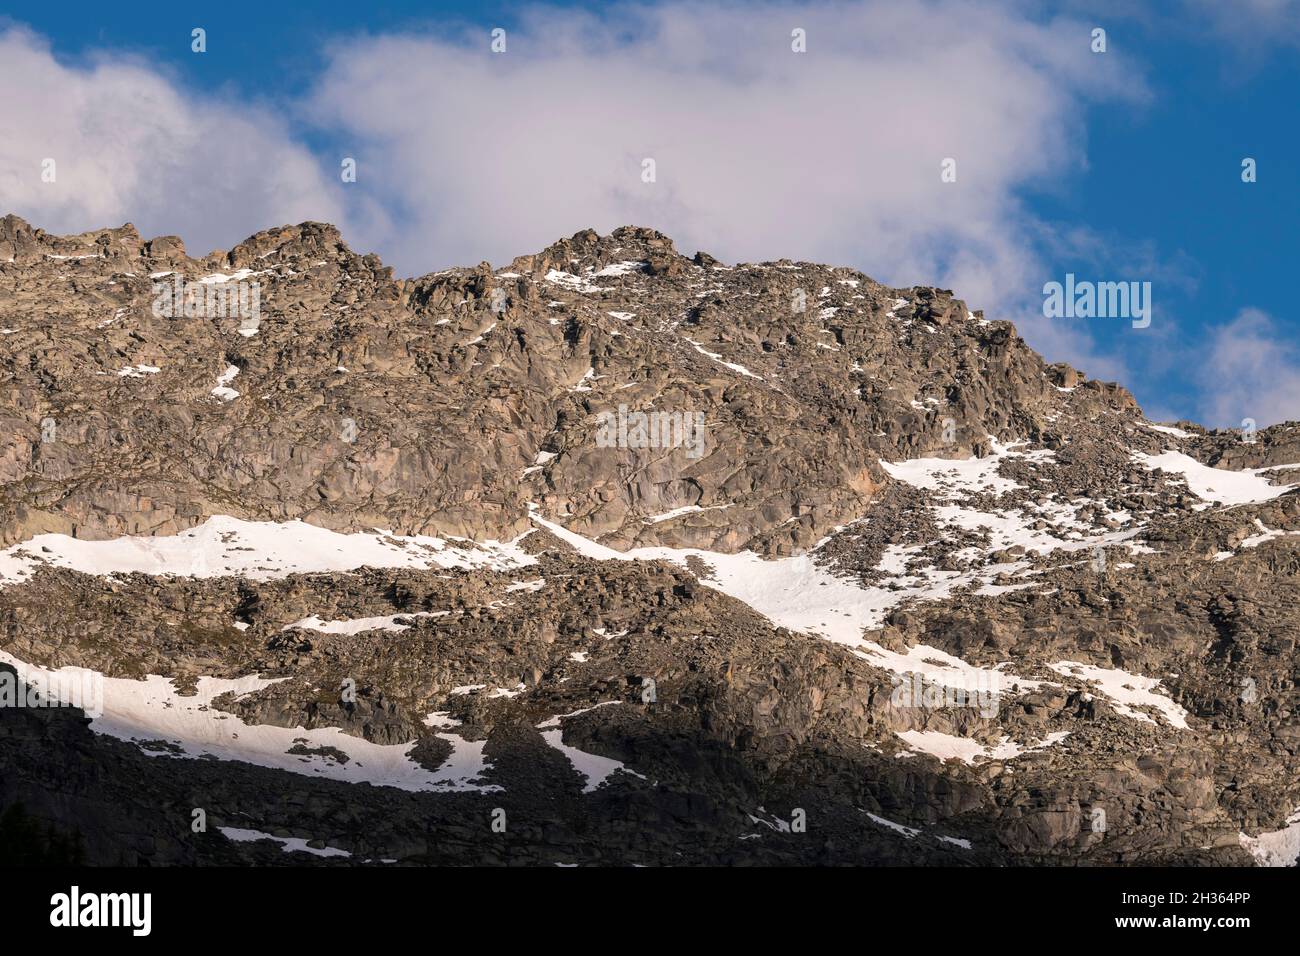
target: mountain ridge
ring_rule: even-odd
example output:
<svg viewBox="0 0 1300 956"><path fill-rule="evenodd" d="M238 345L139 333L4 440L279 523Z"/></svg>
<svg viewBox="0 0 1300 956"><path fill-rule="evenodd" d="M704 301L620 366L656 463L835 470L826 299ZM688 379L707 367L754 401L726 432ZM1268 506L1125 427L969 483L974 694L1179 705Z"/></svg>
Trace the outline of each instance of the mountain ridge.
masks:
<svg viewBox="0 0 1300 956"><path fill-rule="evenodd" d="M497 270L486 263L398 281L375 255L359 256L325 223L274 228L196 261L173 236L144 240L132 226L53 238L9 216L0 227L0 677L47 689L74 672L101 688L103 707L0 707L0 802L20 800L42 821L83 830L92 863L650 863L1235 864L1291 862L1299 834L1300 428L1290 422L1249 434L1148 423L1128 390L1043 361L1014 331L937 288L890 289L851 269L786 261L725 266L703 252L687 259L654 229L584 230ZM190 829L194 806L211 814L213 833ZM297 838L344 855L290 853ZM658 414L654 435L626 416ZM494 807L514 823L490 837Z"/></svg>
<svg viewBox="0 0 1300 956"><path fill-rule="evenodd" d="M182 480L194 500L172 503L154 522L101 513L78 498L0 530L0 542L54 530L89 536L184 529L188 520L224 511L212 496L262 499L262 517L301 517L341 531L373 526L498 538L527 528L527 503L507 487L543 453L552 457L529 489L581 514L586 528L643 541L624 520L722 503L724 481L754 485L772 479L788 487L767 495L749 488L753 512L734 538L782 551L809 545L859 508L884 478L874 461L933 453L952 458L987 451L989 434L1003 441L1046 435L1061 393L1082 401L1076 419L1116 416L1127 426L1141 413L1122 386L1088 380L1068 365L1048 365L1022 342L1010 323L988 322L944 289L889 290L852 270L794 263L724 266L702 253L688 260L656 231L627 226L604 238L587 229L494 272L487 264L396 281L375 256L350 252L334 227L312 223L261 231L229 251L192 261L174 237L142 240L132 227L51 238L10 216L0 228L0 278L42 265L34 290L12 289L3 308L31 308L35 296L91 299L66 332L105 339L66 348L110 381L104 390L78 383L75 397L90 405L114 387L189 408L183 420L151 421L160 448L188 442L200 461L169 461L169 489ZM620 477L583 455L597 402L606 411L637 406L703 411L717 447L758 442L775 449L771 468L711 454L701 461L670 460L671 478L619 488ZM394 402L392 389L448 388L449 380L471 405L480 433L499 435L509 447L491 453L496 477L472 469L456 474L458 488L483 484L490 501L473 513L455 504L450 486L433 502L392 480L393 465L436 481L433 471L464 469L453 448L423 454L401 424L413 414L470 446L473 434L449 420L455 404ZM146 313L156 275L195 283L208 269L251 270L257 266L265 325L246 339L232 337L237 320L158 319ZM5 478L17 478L23 457L40 456L39 423L67 399L69 368L55 389L28 381L20 398L26 445L5 455ZM295 419L283 436L263 420L213 421L213 429L244 447L225 452L189 441L193 415L211 419L214 386L244 394L221 404L226 419L259 401L266 414ZM530 393L524 429L491 406L490 392ZM295 495L263 484L267 468L294 468L293 455L307 459L293 480ZM804 465L778 459L790 426L805 432ZM590 277L623 261L637 266L585 291L567 265ZM111 434L110 423L79 413L67 427ZM308 377L315 415L293 404L298 382ZM620 396L582 379L586 374L630 383ZM345 515L331 502L368 496L374 505ZM338 440L344 418L357 423L359 444ZM794 541L773 531L789 517L800 517ZM3 340L11 356L29 332L18 327ZM814 501L789 489L801 468L825 474L797 477ZM33 348L65 347L46 329ZM15 355L7 375L20 382L29 375ZM934 343L915 332L899 333L908 325L935 331ZM94 274L104 283L90 297L81 293ZM802 314L791 309L797 289L807 301ZM667 292L647 305L641 287ZM707 543L727 550L746 542L718 539ZM473 371L486 360L500 381ZM353 387L359 376L370 376L376 388ZM119 444L135 448L144 439L118 436ZM605 490L574 501L593 482ZM55 470L74 471L83 462L64 461ZM723 291L702 296L705 280ZM907 301L903 316L887 305Z"/></svg>

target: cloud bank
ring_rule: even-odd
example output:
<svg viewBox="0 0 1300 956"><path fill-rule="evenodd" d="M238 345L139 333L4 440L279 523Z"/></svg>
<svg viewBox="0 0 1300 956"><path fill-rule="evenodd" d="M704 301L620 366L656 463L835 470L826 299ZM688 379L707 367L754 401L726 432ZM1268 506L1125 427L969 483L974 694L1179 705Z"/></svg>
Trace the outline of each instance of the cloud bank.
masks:
<svg viewBox="0 0 1300 956"><path fill-rule="evenodd" d="M357 145L362 190L399 214L393 234L373 234L370 244L394 249L400 270L414 272L453 262L502 261L590 225L603 232L624 223L653 224L691 251L701 247L729 261L790 257L860 265L882 281L949 284L978 304L997 302L1042 284L1032 253L1034 225L1016 198L1018 188L1036 179L1061 183L1084 164L1084 108L1089 101L1139 97L1142 84L1121 58L1090 53L1088 27L1075 21L1032 25L1009 6L915 2L753 7L678 5L623 8L605 17L538 11L509 36L505 54L490 53L487 32L458 38L381 37L338 45L311 102L313 117ZM939 167L947 157L956 160L957 182L942 183ZM808 53L791 52L793 29L806 30ZM645 158L656 161L656 182L640 180Z"/></svg>
<svg viewBox="0 0 1300 956"><path fill-rule="evenodd" d="M1296 418L1300 411L1300 346L1265 313L1252 307L1241 310L1229 323L1215 329L1197 364L1197 378L1203 389L1199 409L1204 424L1239 429L1248 418L1259 427Z"/></svg>
<svg viewBox="0 0 1300 956"><path fill-rule="evenodd" d="M314 157L293 138L280 116L261 108L188 95L158 71L131 58L100 56L86 66L70 66L58 62L42 39L20 28L0 32L0 87L8 91L0 107L0 212L14 212L53 232L79 232L133 221L145 235L179 234L192 252L201 255L216 247L227 248L259 229L288 222L342 218L343 207L324 180ZM53 159L53 182L43 181L44 161Z"/></svg>

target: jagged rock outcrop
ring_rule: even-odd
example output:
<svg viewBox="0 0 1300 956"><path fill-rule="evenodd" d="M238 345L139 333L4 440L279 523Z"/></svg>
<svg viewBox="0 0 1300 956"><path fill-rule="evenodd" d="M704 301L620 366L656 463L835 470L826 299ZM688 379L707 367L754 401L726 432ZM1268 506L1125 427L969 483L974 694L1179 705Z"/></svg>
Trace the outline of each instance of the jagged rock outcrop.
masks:
<svg viewBox="0 0 1300 956"><path fill-rule="evenodd" d="M527 528L530 500L617 545L660 543L789 553L860 514L884 481L877 460L985 450L988 440L1051 437L1053 415L1096 424L1138 413L1127 391L1085 380L1066 397L1059 382L1080 380L1074 370L1049 369L1004 322L986 322L942 289L889 290L854 271L797 263L723 267L708 257L685 258L654 230L625 228L603 238L588 230L495 272L485 265L400 281L374 257L353 254L333 227L312 223L264 231L226 252L189 260L177 239L142 241L133 227L55 238L8 216L0 256L0 321L5 323L0 379L5 380L0 476L9 491L0 542L53 530L85 538L174 533L217 513L272 520L299 518L342 531L382 526L401 532L508 538ZM241 318L154 315L155 289L180 280L212 289L243 281L259 286L260 318L254 334L240 335ZM600 414L628 410L703 417L698 448L603 448L597 442ZM646 525L643 519L688 507L723 504L729 508ZM213 394L220 381L239 398Z"/></svg>

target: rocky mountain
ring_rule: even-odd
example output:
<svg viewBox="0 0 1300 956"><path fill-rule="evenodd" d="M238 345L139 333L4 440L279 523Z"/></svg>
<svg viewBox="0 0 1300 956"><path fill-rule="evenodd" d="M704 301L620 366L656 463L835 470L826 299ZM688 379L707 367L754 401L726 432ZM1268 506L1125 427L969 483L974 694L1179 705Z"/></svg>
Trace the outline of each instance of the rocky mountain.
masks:
<svg viewBox="0 0 1300 956"><path fill-rule="evenodd" d="M945 289L886 287L853 270L792 261L727 265L644 227L581 233L497 269L486 263L403 280L319 222L272 229L198 260L174 237L144 239L132 226L54 237L11 215L0 226L0 806L16 806L96 863L181 864L1294 864L1300 853L1300 491L1300 424L1245 434L1149 422L1126 389L1042 360L1006 322L986 318Z"/></svg>

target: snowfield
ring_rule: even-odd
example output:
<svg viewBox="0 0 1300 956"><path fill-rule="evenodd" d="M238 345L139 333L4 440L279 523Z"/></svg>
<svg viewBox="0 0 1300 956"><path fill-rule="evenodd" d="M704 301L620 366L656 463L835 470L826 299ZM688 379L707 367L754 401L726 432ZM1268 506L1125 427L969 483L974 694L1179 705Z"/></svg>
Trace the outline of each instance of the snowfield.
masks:
<svg viewBox="0 0 1300 956"><path fill-rule="evenodd" d="M324 857L351 857L352 853L333 847L313 848L308 845L309 840L302 838L282 838L257 830L230 827L217 827L219 831L230 840L237 842L253 842L263 840L269 840L280 844L283 853L302 852Z"/></svg>
<svg viewBox="0 0 1300 956"><path fill-rule="evenodd" d="M215 699L228 693L241 698L277 682L254 674L233 680L199 677L195 695L181 695L168 678L150 674L143 681L95 675L102 683L103 713L89 724L93 732L137 744L147 754L161 758L214 758L342 781L411 790L492 792L501 788L478 781L489 766L483 756L484 741L467 741L449 731L436 735L452 744L453 752L435 772L424 769L408 755L415 743L382 746L344 733L340 728L288 728L261 724L253 725L213 707ZM51 672L0 651L0 661L14 667L21 679L47 679ZM342 763L326 753L298 752L329 748L343 752L349 759ZM57 674L85 675L86 668L60 668Z"/></svg>
<svg viewBox="0 0 1300 956"><path fill-rule="evenodd" d="M1022 754L1057 744L1070 735L1068 731L1052 732L1040 743L1024 747L1003 736L998 744L989 747L975 740L935 731L910 730L895 734L913 750L934 756L943 761L955 759L973 766L977 757L993 760L1010 760Z"/></svg>
<svg viewBox="0 0 1300 956"><path fill-rule="evenodd" d="M1239 842L1256 860L1258 865L1268 867L1293 867L1300 864L1300 809L1287 819L1287 826L1277 831L1261 833L1256 837L1251 837L1244 833L1239 834Z"/></svg>
<svg viewBox="0 0 1300 956"><path fill-rule="evenodd" d="M853 653L875 666L900 675L919 675L927 682L993 696L1038 689L1046 682L1020 677L1006 669L1005 663L995 668L977 667L930 645L914 645L904 653L894 652L862 637L863 631L880 627L887 612L906 598L940 598L950 593L957 582L979 580L982 576L952 572L935 572L920 584L895 591L862 585L821 568L806 556L768 560L749 552L725 554L692 549L649 547L620 552L583 537L533 513L533 520L585 556L599 560L664 560L685 568L690 557L701 559L715 570L705 583L743 602L779 626L815 635L851 647ZM1174 728L1186 728L1186 713L1169 698L1155 692L1160 680L1063 661L1052 669L1108 699L1118 714L1150 723L1151 719L1133 706L1154 706ZM982 748L975 741L955 746Z"/></svg>
<svg viewBox="0 0 1300 956"><path fill-rule="evenodd" d="M1063 676L1073 676L1095 686L1102 695L1110 700L1117 712L1134 720L1153 722L1152 718L1133 708L1146 707L1155 708L1169 724L1180 729L1187 729L1187 712L1169 697L1156 692L1162 686L1159 679L1143 677L1117 669L1109 669L1073 661L1062 661L1049 666Z"/></svg>
<svg viewBox="0 0 1300 956"><path fill-rule="evenodd" d="M248 521L216 515L191 530L168 536L127 536L101 541L90 541L59 534L44 534L0 551L0 586L26 579L43 562L88 574L107 575L133 573L203 578L237 575L264 581L297 573L352 571L365 566L380 568L479 568L491 570L510 570L536 564L535 559L518 547L518 541L476 543L429 536L398 536L385 531L344 534L299 521L277 523Z"/></svg>
<svg viewBox="0 0 1300 956"><path fill-rule="evenodd" d="M998 698L1065 683L1105 698L1117 714L1132 720L1186 730L1188 714L1164 692L1159 680L1071 660L1048 665L1061 683L1018 677L1007 662L980 668L934 647L918 645L894 652L864 637L905 599L940 600L964 584L994 592L1033 585L993 583L996 576L1028 570L1023 561L964 571L906 567L921 546L889 545L876 569L889 576L880 587L834 573L805 554L770 560L751 552L727 554L687 548L645 547L619 552L542 517L534 503L530 518L584 556L603 561L666 561L685 568L693 557L712 568L704 583L745 603L775 625L845 645L855 656L895 675L977 694L980 705L996 711ZM211 706L223 693L242 698L276 682L253 674L233 680L201 677L194 695L181 694L169 679L151 674L142 680L112 678L75 668L47 671L0 652L22 677L91 676L103 684L103 711L90 723L93 732L133 742L153 756L183 759L214 758L344 781L415 790L486 791L484 741L467 741L452 731L457 722L436 713L426 722L453 750L437 770L423 769L409 756L414 743L382 746L328 727L311 730L248 724ZM524 534L508 542L396 535L384 530L344 534L298 521L264 523L218 515L189 530L173 536L129 536L96 542L48 533L0 551L0 587L24 581L45 564L96 575L143 574L205 578L237 574L259 581L305 572L349 572L362 567L480 569L516 574L506 593L541 590L546 580L516 573L539 563L519 546ZM1050 461L1051 451L1020 451L992 440L993 454L981 459L955 460L931 458L881 464L894 479L940 494L934 514L939 527L988 530L992 549L1017 544L1039 553L1125 543L1141 532L1138 526L1102 533L1073 519L1071 505L1043 504L1037 511L1067 529L1068 540L1030 526L1031 517L1016 511L978 511L957 502L969 494L1014 491L1022 486L996 473L1002 460ZM1135 456L1144 466L1180 474L1206 507L1272 500L1289 488L1270 484L1259 469L1231 472L1207 467L1177 451ZM981 758L1004 760L1058 743L1068 735L1061 731L1028 746L1005 738L993 745L932 730L906 730L897 735L912 751L970 764ZM581 712L552 717L536 725L546 744L566 756L591 793L619 773L641 776L620 762L564 744L561 722ZM441 611L329 620L312 614L283 627L347 636L370 631L402 632L416 619L450 613ZM1279 832L1240 839L1260 860L1294 860L1300 852L1300 816ZM509 697L524 690L468 685L451 693ZM646 519L653 524L723 506L686 506ZM1254 548L1284 534L1256 522L1257 532L1239 545ZM544 467L555 454L538 451L534 467ZM229 365L221 388L239 372ZM331 749L348 755L346 763L332 757Z"/></svg>
<svg viewBox="0 0 1300 956"><path fill-rule="evenodd" d="M1031 461L1051 461L1053 453L1047 450L1017 453L1013 450L1020 445L1003 446L992 436L988 436L993 453L984 457L964 459L926 458L911 459L895 463L880 461L881 467L893 478L918 488L934 491L959 492L970 494L984 492L996 494L1017 490L1023 486L998 474L1001 462L1009 458L1021 458Z"/></svg>
<svg viewBox="0 0 1300 956"><path fill-rule="evenodd" d="M316 614L284 626L281 630L300 629L312 630L323 633L351 635L373 630L381 630L398 632L408 630L411 625L399 622L404 620L444 616L451 612L422 612L341 620L323 621Z"/></svg>
<svg viewBox="0 0 1300 956"><path fill-rule="evenodd" d="M1155 456L1138 453L1134 454L1134 460L1153 470L1157 468L1182 475L1192 493L1210 503L1230 505L1264 502L1278 497L1290 490L1291 485L1273 485L1261 474L1276 468L1266 468L1231 471L1209 467L1180 452L1168 451Z"/></svg>

